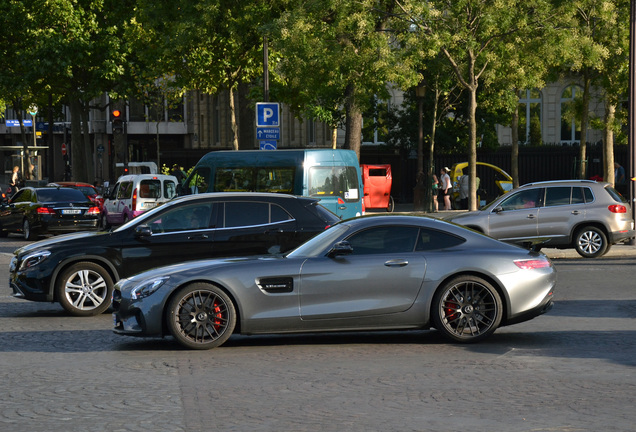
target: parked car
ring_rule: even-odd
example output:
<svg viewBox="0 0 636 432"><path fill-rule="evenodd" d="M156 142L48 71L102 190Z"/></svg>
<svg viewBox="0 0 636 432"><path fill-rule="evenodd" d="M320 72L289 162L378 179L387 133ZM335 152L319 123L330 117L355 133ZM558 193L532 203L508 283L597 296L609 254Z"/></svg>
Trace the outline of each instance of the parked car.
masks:
<svg viewBox="0 0 636 432"><path fill-rule="evenodd" d="M15 297L36 301L59 302L70 314L78 316L97 315L109 307L114 282L150 268L203 258L235 256L284 252L295 247L339 220L335 215L318 204L318 200L281 194L239 193L209 193L178 198L141 215L111 232L86 232L45 240L25 246L15 251L10 267L10 283Z"/></svg>
<svg viewBox="0 0 636 432"><path fill-rule="evenodd" d="M426 329L434 327L450 340L458 342L475 342L490 336L498 327L526 321L546 312L551 306L556 276L550 260L543 254L504 243L454 224L431 218L399 215L352 218L337 224L284 256L235 259L204 260L155 269L118 282L113 293L114 333L132 336L158 336L171 335L184 347L196 349L209 349L223 344L235 331L244 334Z"/></svg>
<svg viewBox="0 0 636 432"><path fill-rule="evenodd" d="M477 192L478 208L513 189L513 179L509 174L500 168L494 165L482 162L477 162L476 167L478 182ZM451 198L451 202L454 209L462 209L460 198L460 186L461 176L469 174L468 166L468 162L455 163L451 168L450 176L453 187L453 192Z"/></svg>
<svg viewBox="0 0 636 432"><path fill-rule="evenodd" d="M117 182L105 197L102 227L106 228L115 225L121 225L147 211L175 197L178 182L175 176L156 174L138 174L134 175L126 175L119 178Z"/></svg>
<svg viewBox="0 0 636 432"><path fill-rule="evenodd" d="M56 187L68 187L79 190L97 206L103 211L104 199L100 192L98 191L96 187L88 183L81 182L65 181L56 182L47 184L47 186Z"/></svg>
<svg viewBox="0 0 636 432"><path fill-rule="evenodd" d="M0 236L5 237L11 232L22 233L27 240L34 240L41 234L56 234L97 229L100 216L100 209L82 193L76 189L59 187L41 187L37 188L26 187L21 189L7 201L0 204Z"/></svg>
<svg viewBox="0 0 636 432"><path fill-rule="evenodd" d="M478 211L449 216L448 220L482 232L498 239L531 247L574 248L582 257L593 258L604 255L613 244L620 243L633 238L635 234L631 208L627 200L616 191L609 183L586 180L568 180L533 183L524 185L497 199Z"/></svg>

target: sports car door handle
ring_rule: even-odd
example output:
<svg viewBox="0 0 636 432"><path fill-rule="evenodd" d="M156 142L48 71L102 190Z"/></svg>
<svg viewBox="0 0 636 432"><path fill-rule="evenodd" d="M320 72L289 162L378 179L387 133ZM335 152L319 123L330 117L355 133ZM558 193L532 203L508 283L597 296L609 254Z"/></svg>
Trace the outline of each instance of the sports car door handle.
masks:
<svg viewBox="0 0 636 432"><path fill-rule="evenodd" d="M534 219L535 217L535 215L534 214L530 214L526 217L529 219Z"/></svg>
<svg viewBox="0 0 636 432"><path fill-rule="evenodd" d="M386 261L384 265L388 267L402 267L408 265L408 260L400 259L394 259L396 260L392 260Z"/></svg>
<svg viewBox="0 0 636 432"><path fill-rule="evenodd" d="M204 240L208 239L208 235L204 234L198 234L200 235L196 235L190 236L189 235L188 240Z"/></svg>

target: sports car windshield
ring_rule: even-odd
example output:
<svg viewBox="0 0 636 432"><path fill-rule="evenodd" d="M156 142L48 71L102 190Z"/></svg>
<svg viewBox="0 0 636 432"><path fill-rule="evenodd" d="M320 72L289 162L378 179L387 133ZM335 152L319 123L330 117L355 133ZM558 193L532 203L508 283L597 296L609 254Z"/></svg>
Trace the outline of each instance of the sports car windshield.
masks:
<svg viewBox="0 0 636 432"><path fill-rule="evenodd" d="M286 255L290 258L309 257L315 257L327 252L327 248L331 246L336 239L344 235L350 228L348 225L342 224L338 224L317 235Z"/></svg>

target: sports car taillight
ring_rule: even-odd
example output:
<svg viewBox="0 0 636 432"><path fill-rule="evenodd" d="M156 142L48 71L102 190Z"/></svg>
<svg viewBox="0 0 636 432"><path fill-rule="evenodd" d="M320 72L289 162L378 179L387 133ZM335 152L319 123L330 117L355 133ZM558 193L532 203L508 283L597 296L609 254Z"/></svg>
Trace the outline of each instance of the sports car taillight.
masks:
<svg viewBox="0 0 636 432"><path fill-rule="evenodd" d="M627 210L626 206L622 205L610 205L609 207L608 205L608 210L613 213L626 213L627 211Z"/></svg>
<svg viewBox="0 0 636 432"><path fill-rule="evenodd" d="M551 261L546 257L539 257L541 258L536 258L520 260L515 260L514 263L520 268L525 270L529 270L543 268L551 267L552 265Z"/></svg>
<svg viewBox="0 0 636 432"><path fill-rule="evenodd" d="M87 212L87 215L98 215L100 214L100 210L99 207L90 207Z"/></svg>
<svg viewBox="0 0 636 432"><path fill-rule="evenodd" d="M41 215L45 215L47 214L52 215L50 214L55 214L55 211L52 209L45 207L40 207L37 209L37 213Z"/></svg>

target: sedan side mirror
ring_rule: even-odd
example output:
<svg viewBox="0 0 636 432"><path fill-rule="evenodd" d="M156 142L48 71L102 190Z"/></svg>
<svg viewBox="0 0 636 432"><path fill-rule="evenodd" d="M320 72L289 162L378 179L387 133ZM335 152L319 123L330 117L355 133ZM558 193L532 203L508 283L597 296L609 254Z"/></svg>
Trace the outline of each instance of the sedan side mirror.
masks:
<svg viewBox="0 0 636 432"><path fill-rule="evenodd" d="M495 213L499 213L504 211L503 207L502 206L498 206L492 211Z"/></svg>
<svg viewBox="0 0 636 432"><path fill-rule="evenodd" d="M135 228L134 234L135 232L135 237L139 238L152 236L152 229L147 225L140 225Z"/></svg>
<svg viewBox="0 0 636 432"><path fill-rule="evenodd" d="M328 254L328 257L332 258L338 256L349 255L353 253L353 247L348 241L342 241L335 244Z"/></svg>

